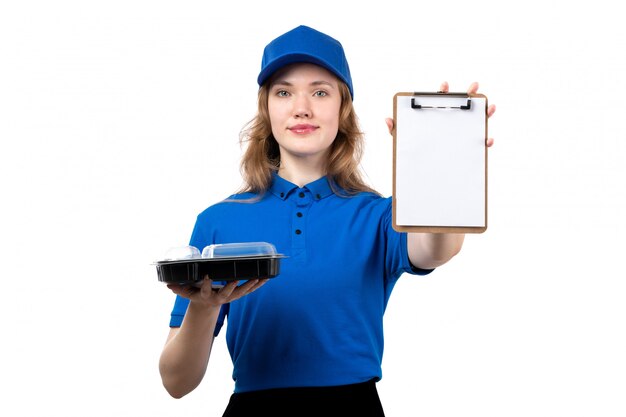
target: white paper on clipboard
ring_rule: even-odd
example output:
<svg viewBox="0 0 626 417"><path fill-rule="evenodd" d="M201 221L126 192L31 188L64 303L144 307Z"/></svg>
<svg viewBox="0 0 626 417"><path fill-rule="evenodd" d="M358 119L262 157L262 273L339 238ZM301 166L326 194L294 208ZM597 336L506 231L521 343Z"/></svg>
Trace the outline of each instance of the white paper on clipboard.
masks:
<svg viewBox="0 0 626 417"><path fill-rule="evenodd" d="M487 128L487 99L483 94L447 93L397 93L394 97L394 144L393 227L400 231L414 231L482 233L487 229L487 150L486 146Z"/></svg>

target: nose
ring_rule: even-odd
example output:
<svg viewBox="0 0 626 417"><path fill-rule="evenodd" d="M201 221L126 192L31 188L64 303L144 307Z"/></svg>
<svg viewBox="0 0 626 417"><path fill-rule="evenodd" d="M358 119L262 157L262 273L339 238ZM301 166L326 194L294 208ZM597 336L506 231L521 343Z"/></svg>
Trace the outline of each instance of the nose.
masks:
<svg viewBox="0 0 626 417"><path fill-rule="evenodd" d="M305 95L298 95L294 102L294 117L299 118L310 118L312 114L310 103L308 97Z"/></svg>

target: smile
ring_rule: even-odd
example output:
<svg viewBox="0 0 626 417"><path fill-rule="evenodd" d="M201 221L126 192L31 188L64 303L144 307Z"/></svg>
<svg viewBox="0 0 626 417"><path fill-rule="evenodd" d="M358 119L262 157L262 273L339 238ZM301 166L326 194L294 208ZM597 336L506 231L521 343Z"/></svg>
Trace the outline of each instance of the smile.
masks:
<svg viewBox="0 0 626 417"><path fill-rule="evenodd" d="M298 125L292 126L287 129L291 131L292 132L298 134L307 134L312 132L316 130L317 126L306 124L300 124Z"/></svg>

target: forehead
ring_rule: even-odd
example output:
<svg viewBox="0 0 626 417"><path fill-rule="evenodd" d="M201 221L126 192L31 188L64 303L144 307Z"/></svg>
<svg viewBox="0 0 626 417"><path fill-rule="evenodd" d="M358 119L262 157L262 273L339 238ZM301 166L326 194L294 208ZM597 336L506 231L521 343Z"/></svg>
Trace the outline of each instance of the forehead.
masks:
<svg viewBox="0 0 626 417"><path fill-rule="evenodd" d="M273 75L270 81L270 85L282 82L289 82L298 80L313 81L325 81L333 85L337 85L339 80L334 74L322 67L311 63L293 63L282 68Z"/></svg>

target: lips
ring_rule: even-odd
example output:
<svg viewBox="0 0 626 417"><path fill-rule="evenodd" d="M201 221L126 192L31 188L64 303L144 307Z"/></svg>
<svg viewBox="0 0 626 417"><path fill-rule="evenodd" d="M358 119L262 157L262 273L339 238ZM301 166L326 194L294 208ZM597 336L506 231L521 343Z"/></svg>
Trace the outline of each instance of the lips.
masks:
<svg viewBox="0 0 626 417"><path fill-rule="evenodd" d="M316 130L317 126L306 124L300 124L289 127L288 130L296 134L307 134L312 132Z"/></svg>

